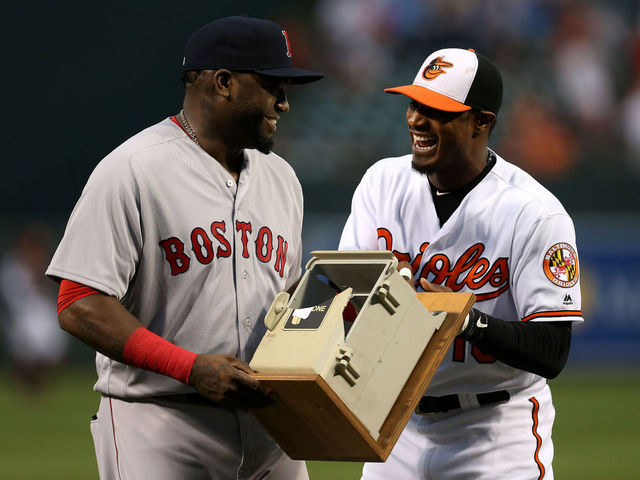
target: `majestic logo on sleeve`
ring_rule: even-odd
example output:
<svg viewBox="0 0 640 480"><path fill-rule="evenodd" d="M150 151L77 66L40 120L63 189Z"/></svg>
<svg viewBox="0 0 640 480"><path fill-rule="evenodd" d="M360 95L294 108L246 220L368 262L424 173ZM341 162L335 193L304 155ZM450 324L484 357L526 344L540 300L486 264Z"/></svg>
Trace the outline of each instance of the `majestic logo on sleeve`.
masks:
<svg viewBox="0 0 640 480"><path fill-rule="evenodd" d="M236 234L236 242L226 236L226 225L224 221L213 221L209 227L208 231L201 227L197 227L192 230L189 239L184 241L177 237L171 237L161 240L159 244L170 267L171 275L175 276L184 273L189 269L193 257L201 265L206 265L210 263L216 258L220 259L230 257L232 253L232 244L240 246L242 258L249 258L253 255L263 264L273 263L273 268L282 279L284 275L288 246L288 242L280 235L275 236L269 227L263 226L252 237L253 227L250 222L235 221L235 232L231 232L231 236Z"/></svg>
<svg viewBox="0 0 640 480"><path fill-rule="evenodd" d="M448 73L443 69L453 67L452 63L444 61L442 57L437 57L428 64L425 68L422 75L427 80L432 80L442 74Z"/></svg>
<svg viewBox="0 0 640 480"><path fill-rule="evenodd" d="M569 243L557 243L550 248L545 254L543 262L543 269L546 276L552 283L564 288L569 288L575 285L579 279L579 272L577 255L575 250Z"/></svg>

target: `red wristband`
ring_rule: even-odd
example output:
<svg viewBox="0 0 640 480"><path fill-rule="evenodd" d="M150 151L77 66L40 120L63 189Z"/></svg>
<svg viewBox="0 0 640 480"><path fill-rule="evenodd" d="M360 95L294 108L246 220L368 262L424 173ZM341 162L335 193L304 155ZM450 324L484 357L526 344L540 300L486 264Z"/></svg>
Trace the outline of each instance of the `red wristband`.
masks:
<svg viewBox="0 0 640 480"><path fill-rule="evenodd" d="M133 332L125 344L123 351L123 358L126 364L152 371L171 377L184 383L188 383L189 377L197 354L184 349L159 336L145 328L141 327Z"/></svg>

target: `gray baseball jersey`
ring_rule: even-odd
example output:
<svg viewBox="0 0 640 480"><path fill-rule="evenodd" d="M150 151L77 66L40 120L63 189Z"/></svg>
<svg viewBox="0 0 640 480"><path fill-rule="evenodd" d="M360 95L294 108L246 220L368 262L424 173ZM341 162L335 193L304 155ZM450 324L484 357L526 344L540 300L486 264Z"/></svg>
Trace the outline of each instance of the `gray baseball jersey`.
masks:
<svg viewBox="0 0 640 480"><path fill-rule="evenodd" d="M46 273L83 284L115 297L150 330L178 345L196 353L231 354L248 362L264 333L263 315L277 293L288 289L301 275L302 190L293 169L280 157L272 153L265 155L255 150L245 150L244 166L237 184L223 167L195 144L171 119L165 119L128 140L101 161L92 174L70 218L63 238ZM113 396L131 398L193 391L189 387L171 378L122 364L98 353L96 359L98 379L94 390Z"/></svg>

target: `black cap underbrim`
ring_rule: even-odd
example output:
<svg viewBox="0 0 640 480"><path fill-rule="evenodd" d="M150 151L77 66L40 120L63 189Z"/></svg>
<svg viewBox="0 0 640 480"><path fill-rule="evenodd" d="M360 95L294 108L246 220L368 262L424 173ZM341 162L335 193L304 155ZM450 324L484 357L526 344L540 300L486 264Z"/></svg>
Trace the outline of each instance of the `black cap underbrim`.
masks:
<svg viewBox="0 0 640 480"><path fill-rule="evenodd" d="M291 79L291 84L304 84L313 82L321 79L325 77L324 74L301 69L296 67L278 67L274 68L270 68L254 70L255 72L266 76Z"/></svg>

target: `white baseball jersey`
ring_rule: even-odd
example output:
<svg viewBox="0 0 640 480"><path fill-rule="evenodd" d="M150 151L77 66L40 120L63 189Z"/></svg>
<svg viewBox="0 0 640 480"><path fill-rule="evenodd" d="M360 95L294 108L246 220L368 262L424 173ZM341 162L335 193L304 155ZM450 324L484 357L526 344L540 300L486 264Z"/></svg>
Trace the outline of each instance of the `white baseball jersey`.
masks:
<svg viewBox="0 0 640 480"><path fill-rule="evenodd" d="M115 297L150 330L173 343L196 353L231 354L248 362L264 333L263 316L276 294L289 288L301 275L302 190L293 169L281 158L274 154L265 155L255 150L245 150L245 161L238 185L224 168L199 147L171 119L165 119L128 140L106 157L94 170L70 218L63 238L46 273L83 284ZM189 392L191 388L171 378L122 364L98 353L96 359L98 379L94 389L105 394L125 398Z"/></svg>
<svg viewBox="0 0 640 480"><path fill-rule="evenodd" d="M340 250L360 250L381 249L393 251L400 260L407 260L413 265L416 278L423 277L432 282L449 286L455 291L473 292L477 297L476 308L492 316L508 321L582 321L578 261L573 223L559 201L528 174L497 156L496 164L482 181L468 193L451 217L440 227L427 177L414 170L411 165L412 155L381 160L368 169L354 195L351 213L344 228L340 243ZM542 377L505 365L460 339L456 339L429 386L426 394L439 396L455 393L480 393L498 390L515 390L546 382Z"/></svg>

